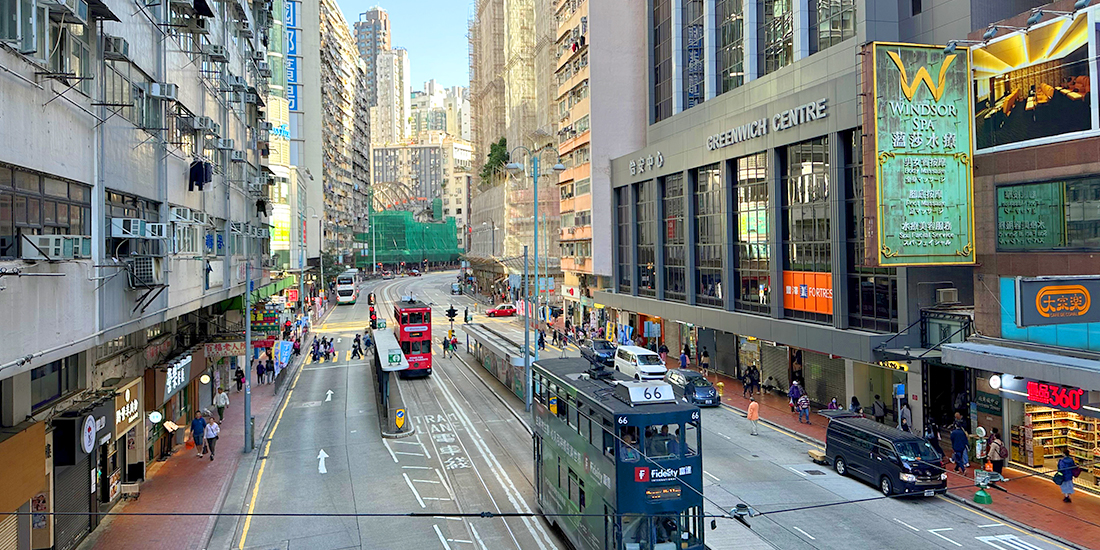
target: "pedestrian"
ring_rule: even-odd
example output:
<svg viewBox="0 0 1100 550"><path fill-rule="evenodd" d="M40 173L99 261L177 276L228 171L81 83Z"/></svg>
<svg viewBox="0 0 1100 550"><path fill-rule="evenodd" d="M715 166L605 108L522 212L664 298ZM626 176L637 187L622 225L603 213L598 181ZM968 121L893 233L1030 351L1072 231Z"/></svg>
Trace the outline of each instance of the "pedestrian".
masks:
<svg viewBox="0 0 1100 550"><path fill-rule="evenodd" d="M546 348L546 344L545 331L540 328L538 336L538 348L544 351Z"/></svg>
<svg viewBox="0 0 1100 550"><path fill-rule="evenodd" d="M300 356L301 352L301 341L300 337L296 338L293 344L293 354L296 356Z"/></svg>
<svg viewBox="0 0 1100 550"><path fill-rule="evenodd" d="M271 383L274 377L275 371L274 360L269 356L266 362L265 375L264 379L265 383Z"/></svg>
<svg viewBox="0 0 1100 550"><path fill-rule="evenodd" d="M224 412L229 404L229 400L228 395L223 388L219 387L218 392L214 399L214 404L218 412L218 417L219 421L224 420Z"/></svg>
<svg viewBox="0 0 1100 550"><path fill-rule="evenodd" d="M686 352L686 348L680 355L679 359L680 369L686 369L688 364L688 356Z"/></svg>
<svg viewBox="0 0 1100 550"><path fill-rule="evenodd" d="M210 461L214 460L216 445L220 432L220 428L219 423L212 420L206 423L204 430L204 441L210 453Z"/></svg>
<svg viewBox="0 0 1100 550"><path fill-rule="evenodd" d="M899 427L900 430L911 433L912 430L907 418L902 418Z"/></svg>
<svg viewBox="0 0 1100 550"><path fill-rule="evenodd" d="M780 390L773 376L769 376L765 381L761 390L761 396L764 391L770 392L774 392ZM757 369L757 375L759 378L759 372ZM756 369L755 365L753 368Z"/></svg>
<svg viewBox="0 0 1100 550"><path fill-rule="evenodd" d="M364 333L362 340L363 347L366 348L364 349L369 348L373 346L373 343L369 335L369 334Z"/></svg>
<svg viewBox="0 0 1100 550"><path fill-rule="evenodd" d="M966 469L969 465L967 453L969 437L962 427L962 423L956 423L950 435L951 439L953 454L953 460L955 464L954 471L965 475Z"/></svg>
<svg viewBox="0 0 1100 550"><path fill-rule="evenodd" d="M448 355L448 351L450 346L450 342L445 335L443 336L441 345L442 345L443 356L445 359Z"/></svg>
<svg viewBox="0 0 1100 550"><path fill-rule="evenodd" d="M333 338L332 340L330 338L328 348L328 355L331 360L336 361L336 352Z"/></svg>
<svg viewBox="0 0 1100 550"><path fill-rule="evenodd" d="M454 356L457 352L458 345L459 343L456 337L452 336L450 342L452 355Z"/></svg>
<svg viewBox="0 0 1100 550"><path fill-rule="evenodd" d="M667 364L667 357L669 352L669 348L663 342L658 349L658 353L660 357L661 362L662 366Z"/></svg>
<svg viewBox="0 0 1100 550"><path fill-rule="evenodd" d="M1064 495L1063 501L1067 503L1071 502L1071 496L1074 492L1074 478L1080 475L1081 471L1070 454L1068 447L1063 450L1063 456L1058 462L1058 471L1055 475L1055 482L1060 484L1062 494Z"/></svg>
<svg viewBox="0 0 1100 550"><path fill-rule="evenodd" d="M710 358L709 353L706 346L703 346L700 361L701 367L705 375L708 372L710 364Z"/></svg>
<svg viewBox="0 0 1100 550"><path fill-rule="evenodd" d="M810 413L810 401L807 394L803 393L798 399L799 417L799 422L802 422L803 417L805 417L805 424L811 424L809 415Z"/></svg>
<svg viewBox="0 0 1100 550"><path fill-rule="evenodd" d="M792 413L795 412L797 404L799 398L802 394L802 390L797 380L795 380L791 385L788 391L789 403L790 408Z"/></svg>
<svg viewBox="0 0 1100 550"><path fill-rule="evenodd" d="M236 388L237 392L243 391L242 390L245 378L244 372L240 366L237 366L234 373L234 379L236 383Z"/></svg>
<svg viewBox="0 0 1100 550"><path fill-rule="evenodd" d="M992 471L998 474L1002 474L1005 461L1009 456L1009 451L1000 436L998 428L994 427L991 432L987 455L992 466Z"/></svg>
<svg viewBox="0 0 1100 550"><path fill-rule="evenodd" d="M562 334L562 344L560 358L567 358L567 348L569 341L569 337L568 333Z"/></svg>
<svg viewBox="0 0 1100 550"><path fill-rule="evenodd" d="M197 456L201 458L203 456L204 440L204 435L206 426L206 422L201 412L196 412L190 426L194 445L197 450Z"/></svg>
<svg viewBox="0 0 1100 550"><path fill-rule="evenodd" d="M750 372L751 368L747 369L741 377L741 381L743 385L743 393L742 395L744 399L748 394L751 394L752 382L751 384Z"/></svg>
<svg viewBox="0 0 1100 550"><path fill-rule="evenodd" d="M939 456L944 456L944 454L940 439L940 430L933 420L929 420L928 424L927 424L924 436L926 441L936 450Z"/></svg>
<svg viewBox="0 0 1100 550"><path fill-rule="evenodd" d="M356 359L362 358L363 354L362 353L360 340L357 334L356 340L354 340L352 349L351 358Z"/></svg>
<svg viewBox="0 0 1100 550"><path fill-rule="evenodd" d="M261 360L257 360L256 363L257 380L256 381L258 385L263 383L265 371L265 363Z"/></svg>
<svg viewBox="0 0 1100 550"><path fill-rule="evenodd" d="M763 395L763 391L761 387L761 373L757 366L754 364L751 365L749 370L750 380L750 394L755 391L758 394Z"/></svg>
<svg viewBox="0 0 1100 550"><path fill-rule="evenodd" d="M834 396L829 403L827 407L830 410L837 410L840 408L838 404L838 399Z"/></svg>
<svg viewBox="0 0 1100 550"><path fill-rule="evenodd" d="M873 415L876 422L883 423L885 422L886 411L886 407L884 403L881 399L880 395L876 394L874 397L875 400L873 404Z"/></svg>
<svg viewBox="0 0 1100 550"><path fill-rule="evenodd" d="M857 397L853 395L851 399L849 410L854 413L861 414L862 412L862 407L860 402Z"/></svg>
<svg viewBox="0 0 1100 550"><path fill-rule="evenodd" d="M755 436L758 435L759 408L759 404L753 396L749 396L750 402L747 411L747 418L751 424L751 435Z"/></svg>
<svg viewBox="0 0 1100 550"><path fill-rule="evenodd" d="M902 405L899 414L900 418L899 422L902 424L908 424L911 428L912 424L912 411L910 406L907 400L902 402Z"/></svg>

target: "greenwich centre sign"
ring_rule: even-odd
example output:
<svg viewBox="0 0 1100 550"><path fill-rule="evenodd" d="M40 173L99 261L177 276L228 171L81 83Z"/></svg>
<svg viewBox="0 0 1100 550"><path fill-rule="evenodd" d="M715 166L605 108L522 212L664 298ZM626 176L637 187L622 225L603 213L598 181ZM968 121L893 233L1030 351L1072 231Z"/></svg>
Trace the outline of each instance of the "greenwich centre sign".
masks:
<svg viewBox="0 0 1100 550"><path fill-rule="evenodd" d="M707 149L712 151L756 138L764 136L771 132L775 133L827 117L827 97L791 109L782 111L768 117L752 121L708 137L707 142Z"/></svg>

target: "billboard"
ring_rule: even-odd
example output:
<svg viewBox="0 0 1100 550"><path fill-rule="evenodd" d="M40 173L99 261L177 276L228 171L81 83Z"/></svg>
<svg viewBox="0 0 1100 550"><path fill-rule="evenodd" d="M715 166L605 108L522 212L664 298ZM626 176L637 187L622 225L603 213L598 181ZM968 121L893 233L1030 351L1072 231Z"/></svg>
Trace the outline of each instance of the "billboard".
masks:
<svg viewBox="0 0 1100 550"><path fill-rule="evenodd" d="M783 286L784 290L783 303L785 309L833 315L833 290L831 273L792 271L783 271Z"/></svg>
<svg viewBox="0 0 1100 550"><path fill-rule="evenodd" d="M947 54L943 47L876 42L871 45L873 140L875 215L877 222L877 264L884 266L960 265L974 263L972 186L971 115L969 63L965 48Z"/></svg>
<svg viewBox="0 0 1100 550"><path fill-rule="evenodd" d="M997 246L999 250L1011 251L1035 249L1052 249L1066 246L1066 230L1064 188L1064 182L1045 182L1039 183L997 187Z"/></svg>
<svg viewBox="0 0 1100 550"><path fill-rule="evenodd" d="M1100 306L1091 303L1093 297L1100 298L1100 276L1093 277L1064 277L1016 278L1016 326L1021 327L1060 324L1093 323L1100 322Z"/></svg>
<svg viewBox="0 0 1100 550"><path fill-rule="evenodd" d="M1093 117L1093 93L1091 85L1096 60L1089 55L1089 41L1096 39L1089 31L1089 11L1078 11L1071 17L1058 17L1029 27L1026 32L1020 31L1007 34L987 44L972 49L973 72L975 149L980 153L1077 138L1096 129L1097 122Z"/></svg>

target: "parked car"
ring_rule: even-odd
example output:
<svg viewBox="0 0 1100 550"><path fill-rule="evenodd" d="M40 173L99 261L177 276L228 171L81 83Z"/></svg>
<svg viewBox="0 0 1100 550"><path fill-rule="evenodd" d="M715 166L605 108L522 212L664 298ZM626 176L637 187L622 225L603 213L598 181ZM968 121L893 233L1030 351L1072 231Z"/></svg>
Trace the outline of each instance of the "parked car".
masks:
<svg viewBox="0 0 1100 550"><path fill-rule="evenodd" d="M720 406L721 398L713 384L699 372L683 369L673 369L668 371L664 378L666 382L672 386L677 395L689 403L701 406Z"/></svg>
<svg viewBox="0 0 1100 550"><path fill-rule="evenodd" d="M851 475L877 485L884 495L901 494L921 494L929 496L946 491L947 476L942 457L929 443L918 435L900 430L869 419L850 415L841 414L831 417L826 434L826 460L831 462L836 472L841 475Z"/></svg>
<svg viewBox="0 0 1100 550"><path fill-rule="evenodd" d="M387 280L394 279L394 274L390 271L383 271L382 278L383 280Z"/></svg>
<svg viewBox="0 0 1100 550"><path fill-rule="evenodd" d="M421 272L415 269L413 269L409 271L408 275L410 276L417 277L421 276Z"/></svg>
<svg viewBox="0 0 1100 550"><path fill-rule="evenodd" d="M637 380L663 380L667 370L657 353L639 346L621 346L617 348L614 363L615 369L624 374Z"/></svg>
<svg viewBox="0 0 1100 550"><path fill-rule="evenodd" d="M486 315L490 317L495 317L514 316L516 313L516 309L514 305L509 303L503 303L486 311Z"/></svg>
<svg viewBox="0 0 1100 550"><path fill-rule="evenodd" d="M453 295L462 295L462 287L460 283L451 283L450 293Z"/></svg>
<svg viewBox="0 0 1100 550"><path fill-rule="evenodd" d="M585 339L580 346L580 351L583 357L587 359L594 364L600 364L608 366L613 366L616 347L610 341L603 339Z"/></svg>

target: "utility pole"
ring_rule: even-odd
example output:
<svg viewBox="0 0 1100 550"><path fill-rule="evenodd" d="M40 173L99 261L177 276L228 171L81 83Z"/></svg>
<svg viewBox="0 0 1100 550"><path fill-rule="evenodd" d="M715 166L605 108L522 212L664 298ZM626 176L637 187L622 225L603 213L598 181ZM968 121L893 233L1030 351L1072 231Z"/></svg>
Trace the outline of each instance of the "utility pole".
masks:
<svg viewBox="0 0 1100 550"><path fill-rule="evenodd" d="M244 306L245 338L245 364L243 369L245 377L244 383L245 387L244 406L244 453L250 453L253 448L253 428L251 418L251 386L250 382L252 369L252 357L251 302L252 280L250 251L251 237L247 236L245 240L245 249L246 273Z"/></svg>
<svg viewBox="0 0 1100 550"><path fill-rule="evenodd" d="M524 298L525 302L524 313L524 338L525 342L524 349L524 362L525 384L524 396L525 398L525 411L530 413L531 407L531 399L532 377L530 336L530 314L531 304L529 299L528 264L528 246L524 245Z"/></svg>
<svg viewBox="0 0 1100 550"><path fill-rule="evenodd" d="M536 277L535 292L535 305L536 313L535 318L537 323L538 316L539 292L538 276L539 274L538 252L539 248L539 221L538 217L539 211L538 183L539 171L539 158L537 154L533 154L531 159L533 171L533 199L534 249L534 269ZM539 351L537 345L534 351L536 361L539 357ZM525 272L525 281L528 278ZM530 325L529 320L526 324Z"/></svg>

